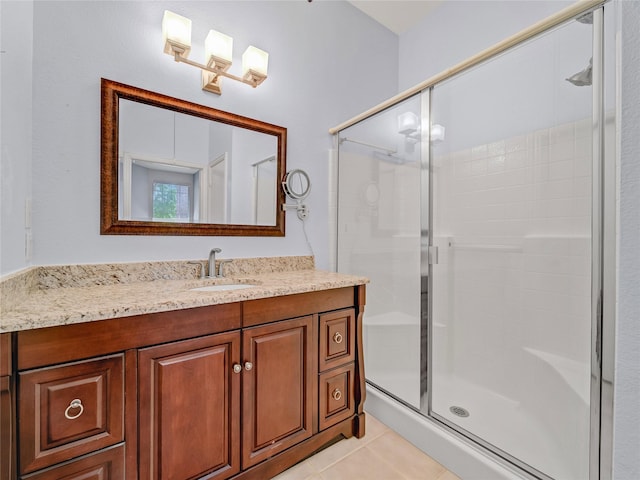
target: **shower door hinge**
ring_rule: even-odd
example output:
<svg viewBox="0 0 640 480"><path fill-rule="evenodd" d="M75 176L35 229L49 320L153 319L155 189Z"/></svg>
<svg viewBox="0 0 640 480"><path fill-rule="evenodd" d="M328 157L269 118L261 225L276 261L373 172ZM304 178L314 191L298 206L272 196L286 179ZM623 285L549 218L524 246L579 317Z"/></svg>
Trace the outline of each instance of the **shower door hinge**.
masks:
<svg viewBox="0 0 640 480"><path fill-rule="evenodd" d="M437 265L438 263L438 247L436 246L429 246L428 249L428 264L431 265Z"/></svg>

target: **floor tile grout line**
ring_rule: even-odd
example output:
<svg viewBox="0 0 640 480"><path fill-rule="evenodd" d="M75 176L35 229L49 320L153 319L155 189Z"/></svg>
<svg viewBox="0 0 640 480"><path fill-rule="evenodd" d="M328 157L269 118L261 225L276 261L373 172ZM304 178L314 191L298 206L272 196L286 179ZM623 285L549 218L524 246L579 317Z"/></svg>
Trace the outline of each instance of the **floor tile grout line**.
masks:
<svg viewBox="0 0 640 480"><path fill-rule="evenodd" d="M332 467L341 461L346 459L353 454L366 446L366 444L362 444L340 457L334 461L326 465L325 467L318 470L317 473L320 474L328 469ZM313 465L313 462L310 463ZM312 456L311 459L313 458Z"/></svg>
<svg viewBox="0 0 640 480"><path fill-rule="evenodd" d="M401 441L412 447L416 449L418 455L425 456L431 458L430 456L423 452L414 445L409 441L401 436L391 428L381 434L383 435L379 435L375 438L379 438L388 433L395 434L399 437ZM398 470L395 465L383 457L378 457L381 461L389 466L398 473L400 479L408 480L412 480L411 477L407 477L404 473ZM438 480L450 471L444 466L438 462L433 461L442 467L442 471L435 477L427 480ZM375 449L369 444L365 446L375 455L376 453Z"/></svg>
<svg viewBox="0 0 640 480"><path fill-rule="evenodd" d="M383 458L379 457L374 450L370 449L369 449L373 455L374 455L381 461L385 464L389 466L393 471L397 473L398 477L396 480L411 480L402 473L402 472L398 471L396 467L392 464Z"/></svg>
<svg viewBox="0 0 640 480"><path fill-rule="evenodd" d="M392 471L394 476L393 480L416 480L414 477L408 476L408 473L400 470L392 463L393 458L378 457L378 453L383 446L373 446L374 442L387 434L400 436L400 440L416 448L412 443L400 435L393 429L371 416L376 420L375 435L370 430L361 440L353 437L344 440L352 440L346 453L342 452L339 457L334 459L330 463L320 462L320 466L313 461L318 457L310 456L297 465L306 464L305 468L298 473L304 473L304 480L328 480L326 476L328 470L343 462L349 463L351 458L363 449L366 449L366 455L373 455L381 460L384 465ZM439 473L431 472L436 475L427 480L437 480L445 478L447 473L451 473L446 467L432 459L429 455L419 449L416 449L422 454L441 466L443 470ZM343 442L338 442L324 450L329 450ZM283 477L283 479L289 479L294 477ZM329 454L329 459L334 455ZM454 476L451 478L459 478Z"/></svg>
<svg viewBox="0 0 640 480"><path fill-rule="evenodd" d="M390 431L392 431L390 428L383 424L385 429L380 432L376 435L369 438L365 435L362 439L358 439L358 446L337 459L333 462L327 465L321 469L316 469L313 462L313 456L304 461L309 461L309 463L316 471L316 475L325 471L336 464L345 459L357 451L365 447L373 441L378 438ZM368 438L369 439L363 442L363 440ZM339 445L337 443L333 445Z"/></svg>

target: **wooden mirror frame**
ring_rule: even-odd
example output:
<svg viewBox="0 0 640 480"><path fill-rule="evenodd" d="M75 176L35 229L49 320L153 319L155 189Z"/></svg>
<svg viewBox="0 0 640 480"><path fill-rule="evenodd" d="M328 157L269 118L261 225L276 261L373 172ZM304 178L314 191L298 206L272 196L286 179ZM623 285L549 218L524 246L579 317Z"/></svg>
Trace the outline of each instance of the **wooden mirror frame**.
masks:
<svg viewBox="0 0 640 480"><path fill-rule="evenodd" d="M286 171L286 151L287 129L282 127L149 91L101 78L101 235L173 235L196 236L285 236L285 213L282 207L286 199L278 180L276 188L276 220L274 226L227 224L158 222L119 219L118 210L118 183L119 100L124 99L210 120L275 136L277 140L277 179L282 179Z"/></svg>

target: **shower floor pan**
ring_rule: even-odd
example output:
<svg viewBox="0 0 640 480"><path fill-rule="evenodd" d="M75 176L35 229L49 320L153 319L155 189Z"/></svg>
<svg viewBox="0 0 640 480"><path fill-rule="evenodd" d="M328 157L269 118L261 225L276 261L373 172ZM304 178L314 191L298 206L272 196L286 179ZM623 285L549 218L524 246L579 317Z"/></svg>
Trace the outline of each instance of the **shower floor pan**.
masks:
<svg viewBox="0 0 640 480"><path fill-rule="evenodd" d="M567 451L544 423L538 417L545 412L532 412L513 400L458 377L451 375L435 375L433 383L432 411L449 422L505 452L509 455L553 478L568 480L582 480L588 477L588 451L585 450L584 458L576 458L581 452ZM469 412L468 417L462 417L452 412L450 407L461 407Z"/></svg>

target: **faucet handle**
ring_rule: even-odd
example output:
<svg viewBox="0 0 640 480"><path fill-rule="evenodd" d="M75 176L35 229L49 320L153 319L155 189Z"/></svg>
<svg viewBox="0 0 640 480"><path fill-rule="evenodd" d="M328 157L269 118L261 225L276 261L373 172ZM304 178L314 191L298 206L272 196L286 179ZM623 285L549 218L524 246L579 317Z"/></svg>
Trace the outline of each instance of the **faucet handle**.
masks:
<svg viewBox="0 0 640 480"><path fill-rule="evenodd" d="M203 261L189 261L188 264L199 265L200 267L200 279L204 279L205 277L205 262Z"/></svg>
<svg viewBox="0 0 640 480"><path fill-rule="evenodd" d="M223 268L225 264L234 262L233 261L233 259L225 259L219 261L218 273L218 277L224 277L224 273Z"/></svg>

